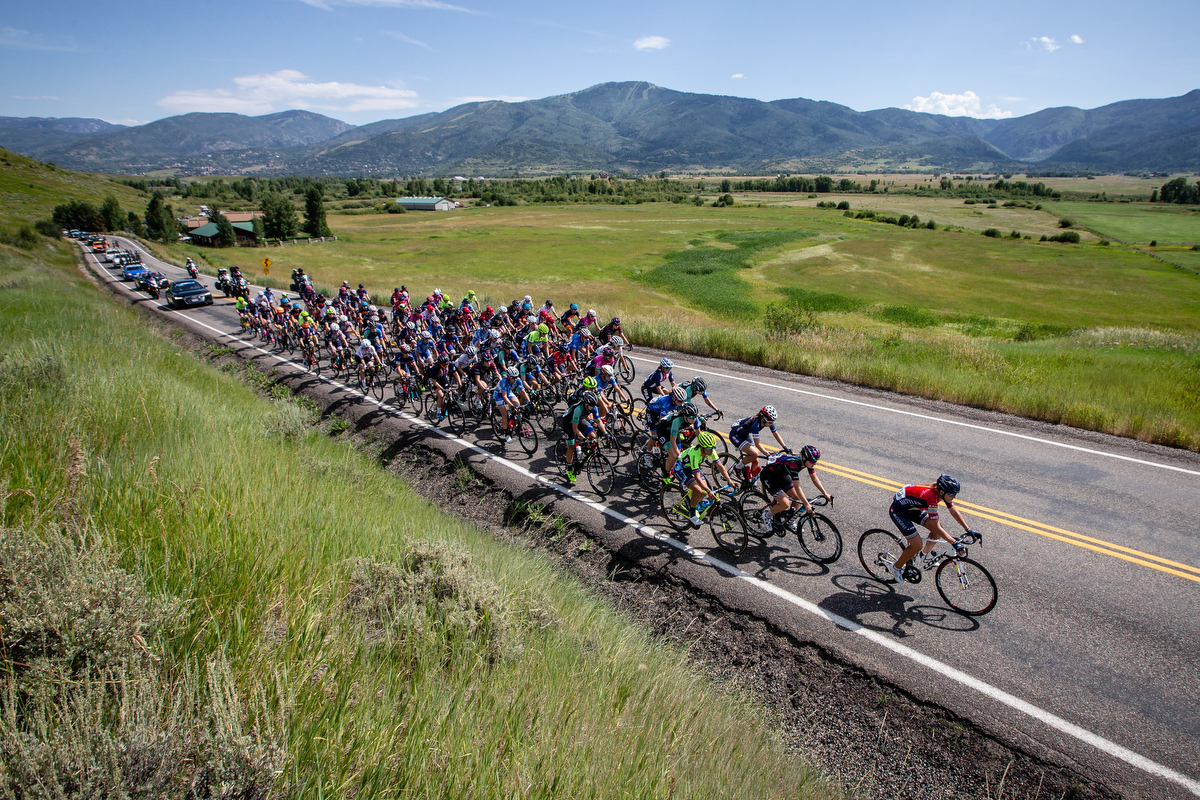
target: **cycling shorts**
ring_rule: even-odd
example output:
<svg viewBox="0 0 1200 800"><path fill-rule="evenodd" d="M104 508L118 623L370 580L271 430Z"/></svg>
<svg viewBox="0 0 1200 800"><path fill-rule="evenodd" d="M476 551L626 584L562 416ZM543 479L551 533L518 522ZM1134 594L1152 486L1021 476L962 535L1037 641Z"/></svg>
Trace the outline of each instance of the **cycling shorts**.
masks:
<svg viewBox="0 0 1200 800"><path fill-rule="evenodd" d="M794 483L789 472L785 470L779 475L773 471L763 470L760 474L760 481L764 489L764 493L769 497L774 498L789 491L794 487Z"/></svg>
<svg viewBox="0 0 1200 800"><path fill-rule="evenodd" d="M682 459L677 459L672 469L672 477L682 485L686 486L703 477L702 470L693 470L684 465Z"/></svg>
<svg viewBox="0 0 1200 800"><path fill-rule="evenodd" d="M574 432L572 428L572 424L568 422L564 422L565 439L565 443L568 447L573 446L576 440ZM591 425L581 421L577 425L585 438L591 434L594 428Z"/></svg>
<svg viewBox="0 0 1200 800"><path fill-rule="evenodd" d="M515 405L518 401L513 392L507 392L495 391L493 394L493 403L498 407L507 403L509 398L512 398L512 401Z"/></svg>
<svg viewBox="0 0 1200 800"><path fill-rule="evenodd" d="M894 500L889 509L889 515L893 522L905 537L910 539L922 535L916 528L916 523L922 523L929 517L928 510L906 505Z"/></svg>

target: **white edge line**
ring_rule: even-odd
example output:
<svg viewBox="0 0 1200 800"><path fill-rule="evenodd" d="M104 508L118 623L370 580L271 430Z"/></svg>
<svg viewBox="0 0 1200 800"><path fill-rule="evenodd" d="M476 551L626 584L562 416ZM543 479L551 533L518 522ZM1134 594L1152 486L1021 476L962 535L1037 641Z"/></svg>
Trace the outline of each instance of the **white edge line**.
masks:
<svg viewBox="0 0 1200 800"><path fill-rule="evenodd" d="M578 493L503 457L495 455L473 443L442 430L424 420L393 408L342 383L311 372L299 364L194 318L186 319L281 362L289 364L320 380L361 396L392 415L399 416L461 445L466 449L502 464L530 479L594 509L680 551L694 560L706 562L726 573L813 615L827 620L836 626L866 639L1053 728L1150 774L1177 783L1200 798L1200 782L1156 762L938 660L891 640L882 634L832 612L691 546ZM897 412L936 420L937 418L897 410ZM842 401L875 408L883 408L855 401ZM98 266L115 279L107 268L97 262ZM790 389L807 395L816 393ZM760 382L737 378L752 383ZM963 425L949 420L938 420Z"/></svg>
<svg viewBox="0 0 1200 800"><path fill-rule="evenodd" d="M785 386L704 369L694 366L692 370L709 375L834 401L951 425L955 425L1068 449L1192 475L1200 476L1200 472L1180 467L1092 449L986 426L963 422L880 405L825 394L793 387ZM658 363L656 360L627 355L625 357L649 363Z"/></svg>

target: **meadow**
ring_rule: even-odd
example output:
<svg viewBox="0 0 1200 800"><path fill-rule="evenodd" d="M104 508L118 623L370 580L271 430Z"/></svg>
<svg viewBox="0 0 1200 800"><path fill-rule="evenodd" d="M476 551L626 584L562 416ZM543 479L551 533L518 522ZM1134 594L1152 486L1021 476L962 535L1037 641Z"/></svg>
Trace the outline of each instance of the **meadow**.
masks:
<svg viewBox="0 0 1200 800"><path fill-rule="evenodd" d="M330 215L339 242L271 249L273 282L286 288L286 273L301 266L321 285L364 282L381 301L402 283L420 296L437 287L457 297L472 288L493 306L530 294L539 302L550 297L560 310L571 301L623 319L639 342L831 378L1194 449L1200 441L1200 277L1119 244L1103 245L1086 231L1081 245L1040 242L1041 235L1061 232L1060 219L1079 208L1147 215L1160 213L1137 204L1044 203L1044 209L971 207L953 199L831 194L856 209L875 207L889 214L914 213L941 229L915 229L848 217L807 197L745 196L741 206L721 208L655 203L619 206L527 206L389 215ZM253 264L265 251L203 251L193 247L189 253L211 259L212 265ZM1173 213L1184 228L1200 215ZM981 236L984 227L997 227L1003 238ZM1033 238L1010 239L1010 227Z"/></svg>
<svg viewBox="0 0 1200 800"><path fill-rule="evenodd" d="M0 567L0 793L39 787L48 796L194 796L263 797L826 797L835 795L789 752L762 713L694 671L682 649L650 638L544 557L442 513L384 470L371 449L351 447L335 418L316 429L313 411L257 370L207 364L84 277L68 244L33 253L0 246ZM481 492L468 471L459 488Z"/></svg>

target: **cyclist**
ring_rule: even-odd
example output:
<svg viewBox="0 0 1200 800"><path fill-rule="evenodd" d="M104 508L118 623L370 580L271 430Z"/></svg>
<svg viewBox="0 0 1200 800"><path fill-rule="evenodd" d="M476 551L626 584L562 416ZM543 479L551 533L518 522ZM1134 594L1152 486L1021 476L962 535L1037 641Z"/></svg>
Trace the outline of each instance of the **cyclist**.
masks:
<svg viewBox="0 0 1200 800"><path fill-rule="evenodd" d="M427 381L434 391L438 410L437 422L441 422L446 417L445 406L445 400L450 387L452 368L449 357L443 354L439 356L426 370L425 374Z"/></svg>
<svg viewBox="0 0 1200 800"><path fill-rule="evenodd" d="M551 300L547 299L542 307L538 311L537 315L540 322L551 326L555 324L557 320L557 314Z"/></svg>
<svg viewBox="0 0 1200 800"><path fill-rule="evenodd" d="M625 338L621 326L621 322L619 317L613 317L610 322L601 329L598 338L601 343L607 344L612 340L614 336L620 336L624 342Z"/></svg>
<svg viewBox="0 0 1200 800"><path fill-rule="evenodd" d="M752 480L760 473L759 458L767 455L759 442L760 434L764 424L768 426L770 431L778 443L781 449L786 451L787 447L776 429L777 411L772 405L765 405L756 415L738 420L730 429L730 442L742 455L742 462L745 467L747 480Z"/></svg>
<svg viewBox="0 0 1200 800"><path fill-rule="evenodd" d="M659 396L649 403L647 407L647 430L655 428L664 417L674 413L687 399L686 390L678 386L668 395Z"/></svg>
<svg viewBox="0 0 1200 800"><path fill-rule="evenodd" d="M360 343L355 353L361 390L366 393L367 389L366 378L368 370L374 371L379 365L378 355L376 349L368 338L363 338Z"/></svg>
<svg viewBox="0 0 1200 800"><path fill-rule="evenodd" d="M717 408L708 397L706 393L707 385L705 379L699 376L695 376L692 380L679 385L686 391L688 401L693 400L698 393L709 408L719 413L720 409Z"/></svg>
<svg viewBox="0 0 1200 800"><path fill-rule="evenodd" d="M972 533L960 511L952 504L961 488L958 479L942 473L932 485L913 485L905 486L895 494L889 512L892 521L906 538L906 547L894 564L893 576L897 583L903 582L903 566L921 551L928 552L934 545L933 538L939 538L948 542L959 552L963 546L941 526L938 514L938 503L944 503L954 520L968 533ZM933 534L922 548L923 539L915 524L920 524Z"/></svg>
<svg viewBox="0 0 1200 800"><path fill-rule="evenodd" d="M695 425L698 414L698 408L688 400L671 414L660 419L655 431L660 444L666 452L664 463L664 483L669 481L669 476L680 453L679 442L680 436L683 431Z"/></svg>
<svg viewBox="0 0 1200 800"><path fill-rule="evenodd" d="M667 394L675 388L673 376L673 362L668 357L660 360L659 367L648 375L641 385L642 396L648 404L656 397Z"/></svg>
<svg viewBox="0 0 1200 800"><path fill-rule="evenodd" d="M772 501L772 505L762 512L763 524L771 524L774 530L782 532L773 519L798 503L802 505L806 513L812 513L811 504L795 484L801 469L807 469L811 481L826 499L832 502L833 496L826 491L815 471L815 466L821 455L815 446L807 445L797 454L785 452L771 458L758 475L764 492ZM794 516L788 527L794 531L797 521Z"/></svg>
<svg viewBox="0 0 1200 800"><path fill-rule="evenodd" d="M705 461L714 461L718 470L724 477L727 486L732 482L723 464L715 460L716 436L710 432L704 431L699 434L694 445L681 452L672 469L672 476L684 487L688 490L688 504L691 511L690 518L692 525L698 527L701 523L701 515L715 502L715 494L708 486L703 473L703 465Z"/></svg>
<svg viewBox="0 0 1200 800"><path fill-rule="evenodd" d="M579 318L579 307L577 303L572 302L567 311L564 312L559 319L559 324L562 330L569 332L572 330L574 324Z"/></svg>
<svg viewBox="0 0 1200 800"><path fill-rule="evenodd" d="M536 328L526 335L522 344L523 355L544 358L549 355L549 326L545 323L539 323Z"/></svg>
<svg viewBox="0 0 1200 800"><path fill-rule="evenodd" d="M521 404L529 404L529 396L521 379L519 369L515 366L509 366L504 372L503 376L493 391L493 403L499 410L501 414L502 428L505 432L505 443L512 441L510 426L510 408L515 411L519 406L518 397Z"/></svg>
<svg viewBox="0 0 1200 800"><path fill-rule="evenodd" d="M601 431L605 430L603 422L599 417L596 410L597 402L596 394L588 389L579 393L576 400L568 407L563 417L563 424L565 439L566 474L568 483L575 483L576 476L573 466L577 448L576 441L583 438L596 438L593 428L587 421L590 416L594 420Z"/></svg>

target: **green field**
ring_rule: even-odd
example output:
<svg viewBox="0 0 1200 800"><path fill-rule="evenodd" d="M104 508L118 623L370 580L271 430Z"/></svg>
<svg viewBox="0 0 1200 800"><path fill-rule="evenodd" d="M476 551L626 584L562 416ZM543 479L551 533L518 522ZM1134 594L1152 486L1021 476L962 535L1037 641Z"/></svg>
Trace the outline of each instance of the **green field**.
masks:
<svg viewBox="0 0 1200 800"><path fill-rule="evenodd" d="M762 714L694 672L681 649L650 639L542 556L443 514L345 440L313 429L309 410L275 386L270 402L247 386L269 388L270 376L207 365L147 325L147 317L117 304L78 271L71 247L61 242L42 254L0 245L0 680L0 794L40 787L43 796L164 797L222 796L227 797L833 797L783 745ZM464 469L460 489L483 492Z"/></svg>
<svg viewBox="0 0 1200 800"><path fill-rule="evenodd" d="M1045 210L979 208L948 199L847 195L851 205L955 222L952 230L911 229L846 217L804 199L723 209L654 203L620 206L528 206L390 215L331 215L330 222L340 242L270 249L273 282L284 286L287 272L300 265L323 285L365 282L381 299L402 283L421 296L436 287L456 296L473 289L494 305L529 295L564 306L570 300L629 321L640 342L730 358L1195 449L1200 440L1200 277L1118 244L1103 247L1095 236L1077 245L1008 238L1009 224L1054 234L1065 211L1100 209L1146 216L1160 213L1135 204L1047 203ZM215 265L250 265L252 274L264 250L203 251L193 247L188 253L209 256ZM1006 236L990 239L958 223L979 211ZM1200 254L1176 247L1177 264ZM1185 211L1178 225L1200 217Z"/></svg>
<svg viewBox="0 0 1200 800"><path fill-rule="evenodd" d="M1200 207L1169 204L1064 202L1057 204L1063 216L1125 242L1144 244L1156 239L1160 244L1200 244Z"/></svg>
<svg viewBox="0 0 1200 800"><path fill-rule="evenodd" d="M123 209L144 213L148 197L108 176L72 172L51 167L40 162L0 149L0 228L8 228L32 223L39 219L50 219L54 206L72 199L84 200L97 207L110 194L117 198Z"/></svg>

